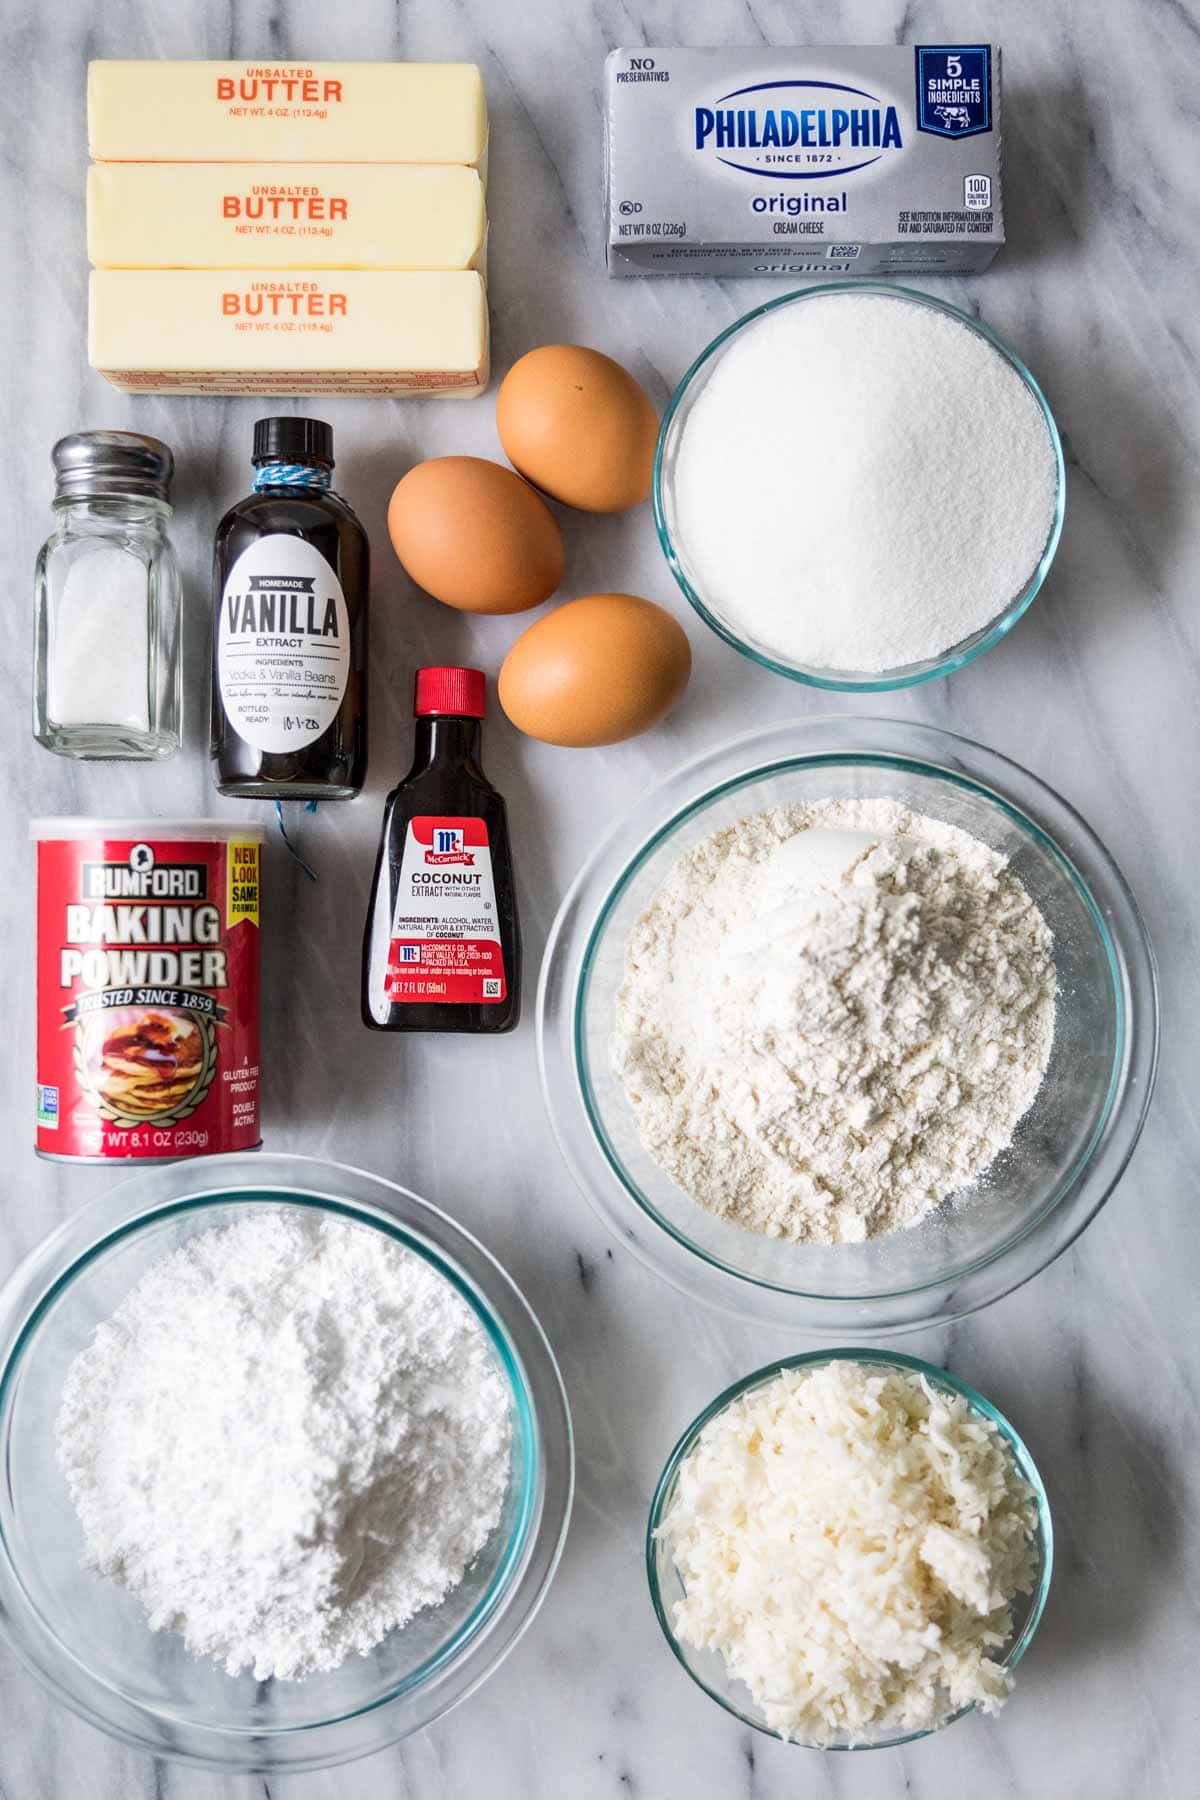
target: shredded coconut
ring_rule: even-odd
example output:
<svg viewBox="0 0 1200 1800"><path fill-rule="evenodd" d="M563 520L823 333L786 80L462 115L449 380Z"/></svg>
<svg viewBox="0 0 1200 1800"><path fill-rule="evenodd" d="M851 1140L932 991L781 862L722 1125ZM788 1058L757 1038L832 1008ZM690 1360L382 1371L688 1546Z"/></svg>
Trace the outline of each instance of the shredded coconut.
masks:
<svg viewBox="0 0 1200 1800"><path fill-rule="evenodd" d="M1053 1041L1056 987L1050 932L1033 901L1001 855L963 831L884 799L869 799L777 808L745 818L685 852L631 932L612 1053L647 1151L690 1197L722 1217L769 1236L819 1243L860 1241L915 1224L939 1203L976 1181L1006 1147L1040 1087Z"/></svg>
<svg viewBox="0 0 1200 1800"><path fill-rule="evenodd" d="M509 1476L510 1417L507 1385L484 1330L464 1300L421 1258L366 1227L295 1208L260 1212L199 1233L148 1270L67 1371L58 1421L58 1454L85 1533L88 1564L133 1591L154 1628L181 1632L192 1651L217 1657L230 1673L297 1678L363 1653L457 1586L498 1525Z"/></svg>
<svg viewBox="0 0 1200 1800"><path fill-rule="evenodd" d="M767 314L735 337L715 365L682 430L674 478L676 536L700 594L728 624L768 653L811 667L870 674L937 657L990 624L1027 586L1051 536L1058 490L1057 459L1041 406L1013 367L989 341L954 318L899 297L864 294L817 295Z"/></svg>
<svg viewBox="0 0 1200 1800"><path fill-rule="evenodd" d="M786 1371L732 1403L706 1425L679 1471L677 1486L660 1530L686 1591L674 1608L675 1631L688 1645L721 1653L731 1677L745 1683L771 1728L811 1744L826 1745L840 1733L857 1742L877 1731L929 1729L971 1701L994 1712L1007 1696L1012 1679L996 1658L1013 1634L1012 1600L1033 1588L1036 1571L1034 1497L999 1430L961 1397L931 1386L915 1373L846 1361Z"/></svg>

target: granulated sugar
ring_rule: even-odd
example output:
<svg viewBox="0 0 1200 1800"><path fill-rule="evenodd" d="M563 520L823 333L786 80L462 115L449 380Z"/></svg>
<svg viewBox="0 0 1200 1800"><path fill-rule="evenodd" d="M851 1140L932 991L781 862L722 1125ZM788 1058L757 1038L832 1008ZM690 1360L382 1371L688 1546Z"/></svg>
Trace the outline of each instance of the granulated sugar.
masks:
<svg viewBox="0 0 1200 1800"><path fill-rule="evenodd" d="M770 655L811 668L874 674L938 656L988 625L1025 589L1047 545L1055 517L1058 466L1042 408L1015 370L987 340L954 318L898 297L841 293L817 295L767 314L733 338L683 425L676 468L674 534L699 595L734 630Z"/></svg>
<svg viewBox="0 0 1200 1800"><path fill-rule="evenodd" d="M811 1242L855 1242L915 1224L941 1201L974 1181L1006 1147L1041 1085L1055 1030L1056 983L1050 932L1026 890L998 853L961 830L884 799L828 801L761 812L703 840L683 856L631 932L617 1009L614 1060L648 1152L689 1196L720 1216L768 1236Z"/></svg>

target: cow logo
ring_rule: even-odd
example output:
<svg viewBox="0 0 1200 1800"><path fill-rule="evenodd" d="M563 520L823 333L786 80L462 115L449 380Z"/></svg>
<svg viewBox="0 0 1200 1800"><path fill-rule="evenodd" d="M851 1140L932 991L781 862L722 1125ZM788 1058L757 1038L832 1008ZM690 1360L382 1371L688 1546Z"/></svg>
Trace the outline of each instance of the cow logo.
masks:
<svg viewBox="0 0 1200 1800"><path fill-rule="evenodd" d="M969 137L992 130L990 67L990 48L987 44L961 46L921 46L916 48L916 106L918 131L945 137Z"/></svg>
<svg viewBox="0 0 1200 1800"><path fill-rule="evenodd" d="M935 116L941 119L950 135L959 130L969 130L971 123L971 115L969 107L962 105L944 105L933 108Z"/></svg>

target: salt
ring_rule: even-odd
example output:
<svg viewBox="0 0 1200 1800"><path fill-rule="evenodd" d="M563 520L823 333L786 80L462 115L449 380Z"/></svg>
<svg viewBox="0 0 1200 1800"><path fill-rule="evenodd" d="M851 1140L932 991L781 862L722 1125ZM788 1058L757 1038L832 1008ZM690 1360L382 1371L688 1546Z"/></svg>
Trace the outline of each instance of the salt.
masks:
<svg viewBox="0 0 1200 1800"><path fill-rule="evenodd" d="M49 712L62 725L108 724L146 731L149 727L149 652L148 567L118 545L99 544L68 562L61 590L50 612L50 639L47 671Z"/></svg>
<svg viewBox="0 0 1200 1800"><path fill-rule="evenodd" d="M33 728L36 741L56 754L87 759L159 759L173 754L180 742L181 678L179 653L181 598L178 570L168 533L174 457L166 443L133 431L100 430L71 433L55 442L51 455L55 476L53 529L39 552L34 569L35 642Z"/></svg>
<svg viewBox="0 0 1200 1800"><path fill-rule="evenodd" d="M742 638L775 659L819 670L874 674L938 657L993 622L1026 588L1053 532L1058 492L1057 455L1041 405L1015 369L987 339L954 318L897 294L819 294L767 313L731 340L682 427L673 485L673 535L699 597Z"/></svg>

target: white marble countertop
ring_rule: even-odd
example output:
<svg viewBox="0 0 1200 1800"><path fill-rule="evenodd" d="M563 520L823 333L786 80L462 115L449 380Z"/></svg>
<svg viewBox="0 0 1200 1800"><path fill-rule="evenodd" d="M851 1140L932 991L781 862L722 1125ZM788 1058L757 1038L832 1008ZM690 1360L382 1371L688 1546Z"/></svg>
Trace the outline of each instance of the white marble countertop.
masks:
<svg viewBox="0 0 1200 1800"><path fill-rule="evenodd" d="M1200 1140L1193 1084L1200 1048L1195 841L1200 784L1197 460L1195 89L1200 76L1200 24L1188 0L943 7L704 0L686 9L650 0L559 0L265 5L7 0L0 227L6 280L3 398L5 859L0 915L9 985L0 1095L9 1160L0 1213L0 1278L53 1225L114 1177L37 1161L32 1152L32 873L25 819L40 812L236 813L214 801L203 747L208 545L217 516L246 486L253 401L127 399L87 370L84 348L84 65L92 55L477 58L492 111L492 296L497 370L543 340L587 341L627 361L661 403L699 347L745 308L782 289L759 282L607 282L602 268L600 82L603 54L617 43L894 40L999 36L1005 51L1007 248L989 273L935 290L979 312L1020 350L1045 386L1069 447L1067 533L1046 591L1008 641L953 679L869 704L810 693L756 670L687 618L698 664L686 703L653 735L607 752L555 752L488 721L485 760L512 807L528 953L525 1024L501 1041L379 1039L357 1024L358 943L383 794L406 765L413 663L464 659L494 671L520 623L454 616L411 589L387 550L383 513L392 484L414 458L455 450L497 455L492 403L334 402L339 481L374 538L371 786L361 800L302 821L302 845L322 876L311 886L274 843L268 871L265 1134L270 1146L355 1161L410 1185L476 1229L532 1298L562 1361L578 1428L579 1498L564 1561L540 1618L508 1662L478 1694L422 1736L348 1771L239 1782L148 1761L64 1713L0 1651L0 1793L6 1800L230 1797L599 1800L604 1796L778 1800L801 1791L875 1800L1070 1800L1188 1800L1199 1792L1197 1493ZM1165 1010L1162 1076L1150 1125L1121 1189L1076 1247L1027 1288L962 1324L902 1341L984 1388L1024 1431L1048 1481L1059 1535L1058 1568L1046 1618L1007 1710L897 1752L825 1759L753 1737L708 1703L666 1653L646 1596L640 1543L651 1486L678 1431L722 1385L804 1341L710 1316L657 1281L605 1235L559 1164L539 1099L531 1013L539 950L565 885L597 835L646 783L740 728L832 708L928 720L980 739L1046 775L1101 832L1137 888L1161 961ZM176 538L187 579L187 752L162 769L71 764L38 750L28 733L30 569L48 520L50 443L65 430L126 423L163 436L178 454ZM569 519L567 593L624 587L686 611L657 552L648 508L619 520Z"/></svg>

